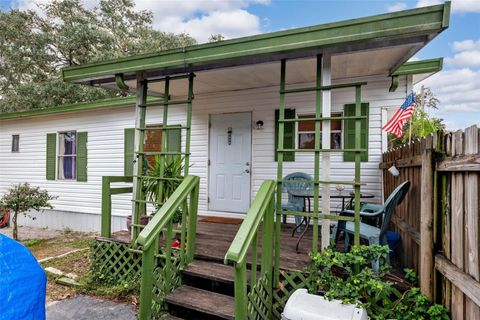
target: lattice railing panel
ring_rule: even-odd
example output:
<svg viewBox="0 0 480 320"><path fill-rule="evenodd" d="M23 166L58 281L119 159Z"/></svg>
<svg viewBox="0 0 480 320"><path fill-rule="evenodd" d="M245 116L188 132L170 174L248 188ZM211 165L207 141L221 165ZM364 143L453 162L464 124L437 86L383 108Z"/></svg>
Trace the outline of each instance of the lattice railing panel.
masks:
<svg viewBox="0 0 480 320"><path fill-rule="evenodd" d="M129 252L130 246L126 244L108 241L97 241L92 242L91 248L92 252L91 251L92 270L96 273L104 274L105 279L118 283L125 280L139 279L141 270L141 254L130 251Z"/></svg>
<svg viewBox="0 0 480 320"><path fill-rule="evenodd" d="M268 282L267 275L260 278L254 286L253 286L248 294L248 303L247 307L248 313L248 319L255 320L270 320L269 312L271 305L271 298L269 297L269 293L268 288L270 284Z"/></svg>
<svg viewBox="0 0 480 320"><path fill-rule="evenodd" d="M158 259L158 267L154 271L154 284L152 292L153 296L152 313L154 317L162 314L162 312L166 310L166 306L164 300L166 296L176 288L178 288L181 284L181 275L180 271L181 267L181 261L179 255L172 256L172 261L169 274L166 273L165 259ZM166 286L166 282L164 281L167 277L170 279L170 283L168 287Z"/></svg>
<svg viewBox="0 0 480 320"><path fill-rule="evenodd" d="M142 257L140 253L131 250L131 245L112 241L97 240L92 243L91 248L91 262L92 260L91 270L98 276L102 275L103 280L113 285L129 280L139 281L141 275ZM152 313L152 317L157 318L165 312L166 308L164 301L166 295L181 285L181 273L180 275L181 260L178 252L174 251L172 255L170 271L166 276L165 263L165 258L157 258L157 266L154 272L153 300ZM171 279L169 288L166 288L164 279L167 275Z"/></svg>
<svg viewBox="0 0 480 320"><path fill-rule="evenodd" d="M298 289L306 288L310 291L314 288L314 284L312 278L312 273L304 273L296 271L290 271L280 270L280 282L278 288L273 291L273 309L272 311L274 318L279 319L281 318L281 313L284 308L287 301L293 292Z"/></svg>

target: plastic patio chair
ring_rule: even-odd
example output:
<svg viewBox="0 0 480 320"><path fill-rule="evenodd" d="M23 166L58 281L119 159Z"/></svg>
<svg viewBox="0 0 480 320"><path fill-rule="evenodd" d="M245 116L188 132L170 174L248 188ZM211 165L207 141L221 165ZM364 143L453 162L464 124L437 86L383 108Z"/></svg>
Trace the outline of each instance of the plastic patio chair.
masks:
<svg viewBox="0 0 480 320"><path fill-rule="evenodd" d="M288 175L283 178L283 191L287 192L293 190L307 190L313 187L311 183L305 181L313 181L313 178L308 174L301 172L295 172ZM282 211L298 211L302 212L305 211L305 203L304 198L296 197L288 193L288 203L282 203ZM295 216L295 222L297 227L302 221L302 217L298 216ZM283 218L283 223L286 223L286 216L284 213ZM296 230L300 232L299 228Z"/></svg>
<svg viewBox="0 0 480 320"><path fill-rule="evenodd" d="M410 181L407 180L399 185L389 196L383 205L363 203L360 214L361 218L376 218L383 215L383 220L380 228L361 222L360 225L360 238L367 240L369 245L374 244L378 244L383 245L387 244L386 234L387 228L388 228L396 207L402 202L411 185ZM338 226L339 231L343 230L345 234L344 251L347 251L350 239L350 235L354 234L354 221L349 221ZM341 214L353 216L354 212L353 210L345 210ZM378 271L378 264L376 268ZM388 261L388 255L387 257L387 263Z"/></svg>

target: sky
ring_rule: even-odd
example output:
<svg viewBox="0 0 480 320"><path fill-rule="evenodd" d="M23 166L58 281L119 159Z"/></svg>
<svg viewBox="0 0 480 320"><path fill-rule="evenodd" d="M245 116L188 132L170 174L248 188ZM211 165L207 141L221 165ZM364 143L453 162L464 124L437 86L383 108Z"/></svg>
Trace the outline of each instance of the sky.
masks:
<svg viewBox="0 0 480 320"><path fill-rule="evenodd" d="M138 9L148 9L154 12L154 27L159 30L178 33L187 32L199 42L205 42L213 34L221 34L228 38L232 38L331 22L442 3L437 0L397 0L391 1L377 0L197 0L134 0ZM440 100L439 109L430 112L443 120L449 130L461 129L473 124L480 125L480 0L452 0L451 26L415 55L414 59L424 59L444 57L444 70L420 83L430 88ZM30 9L37 10L37 2L47 2L53 0L0 0L0 9L5 10L11 8ZM94 7L99 0L83 0L87 7Z"/></svg>

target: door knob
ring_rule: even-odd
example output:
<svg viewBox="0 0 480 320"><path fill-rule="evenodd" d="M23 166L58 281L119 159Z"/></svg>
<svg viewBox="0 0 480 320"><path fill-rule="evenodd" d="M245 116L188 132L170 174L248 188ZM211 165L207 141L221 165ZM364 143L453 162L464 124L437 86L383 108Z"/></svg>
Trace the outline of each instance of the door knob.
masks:
<svg viewBox="0 0 480 320"><path fill-rule="evenodd" d="M245 173L250 173L250 171L251 170L247 169L246 168Z"/></svg>
<svg viewBox="0 0 480 320"><path fill-rule="evenodd" d="M245 165L249 166L251 164L248 162L246 162Z"/></svg>

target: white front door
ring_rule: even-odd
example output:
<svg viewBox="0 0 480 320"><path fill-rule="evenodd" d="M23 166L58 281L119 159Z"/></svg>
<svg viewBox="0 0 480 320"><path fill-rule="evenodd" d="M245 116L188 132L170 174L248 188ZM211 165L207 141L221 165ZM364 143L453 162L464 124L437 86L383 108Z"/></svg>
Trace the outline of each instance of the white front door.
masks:
<svg viewBox="0 0 480 320"><path fill-rule="evenodd" d="M210 115L210 134L209 157L210 162L209 185L209 209L217 211L235 212L246 213L250 204L251 154L251 113L233 113L229 114Z"/></svg>

